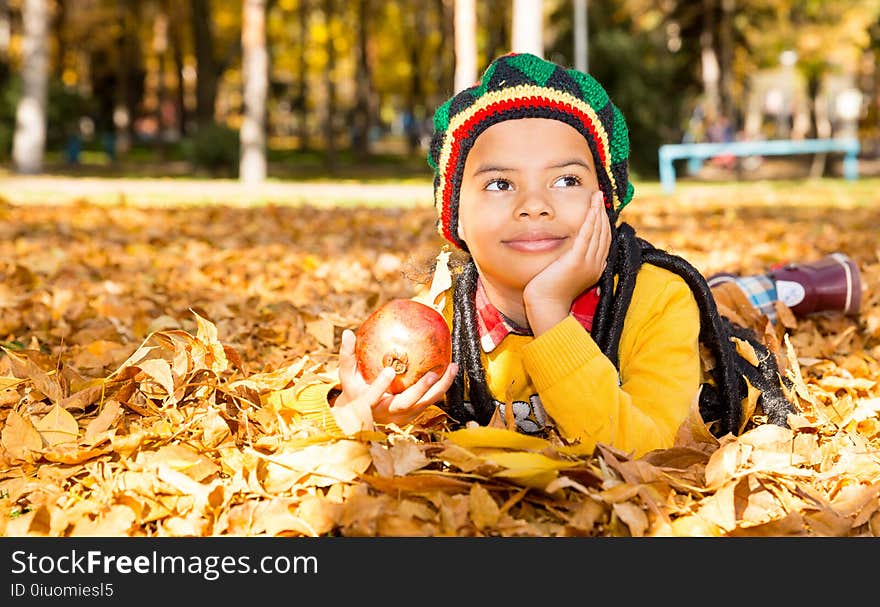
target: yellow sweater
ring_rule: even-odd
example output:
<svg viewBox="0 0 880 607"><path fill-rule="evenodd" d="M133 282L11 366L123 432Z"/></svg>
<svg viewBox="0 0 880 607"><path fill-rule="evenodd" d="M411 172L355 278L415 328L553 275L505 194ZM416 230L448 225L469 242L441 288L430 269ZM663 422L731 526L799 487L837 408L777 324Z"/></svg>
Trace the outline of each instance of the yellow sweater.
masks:
<svg viewBox="0 0 880 607"><path fill-rule="evenodd" d="M539 337L510 334L491 352L481 352L489 390L503 410L511 402L518 426L522 431L536 430L545 423L553 424L566 440L580 443L588 450L601 442L638 456L654 449L671 447L678 429L687 416L701 381L701 372L698 339L700 322L697 303L683 279L669 271L645 263L639 271L630 307L626 315L619 348L620 375L582 325L571 315ZM322 398L309 411L301 410L306 417L335 428L326 400ZM446 292L444 315L451 327L452 309L452 288Z"/></svg>
<svg viewBox="0 0 880 607"><path fill-rule="evenodd" d="M626 315L619 348L620 375L588 332L572 315L539 337L510 334L491 352L482 352L487 383L494 399L505 409L504 403L512 403L519 428L527 432L531 423L537 428L544 420L544 413L568 441L579 441L589 450L600 441L639 456L653 449L672 447L677 430L686 417L701 380L698 338L700 325L698 306L688 286L678 275L645 263L639 271L630 307ZM451 292L443 314L451 322Z"/></svg>

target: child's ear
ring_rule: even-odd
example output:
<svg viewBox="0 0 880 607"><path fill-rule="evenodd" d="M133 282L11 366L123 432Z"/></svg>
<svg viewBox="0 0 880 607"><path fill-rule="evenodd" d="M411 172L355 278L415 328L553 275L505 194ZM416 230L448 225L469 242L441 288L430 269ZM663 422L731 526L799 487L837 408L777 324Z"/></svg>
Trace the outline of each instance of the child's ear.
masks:
<svg viewBox="0 0 880 607"><path fill-rule="evenodd" d="M458 221L457 230L457 235L460 240L464 242L466 242L465 232L462 224L460 220Z"/></svg>

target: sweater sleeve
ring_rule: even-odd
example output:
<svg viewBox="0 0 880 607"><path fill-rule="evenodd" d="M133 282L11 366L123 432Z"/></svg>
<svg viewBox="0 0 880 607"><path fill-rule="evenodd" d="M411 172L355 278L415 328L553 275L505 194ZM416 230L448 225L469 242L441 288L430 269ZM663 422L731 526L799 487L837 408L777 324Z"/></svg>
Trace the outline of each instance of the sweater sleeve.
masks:
<svg viewBox="0 0 880 607"><path fill-rule="evenodd" d="M620 342L620 375L589 334L571 315L523 348L524 364L536 387L545 410L565 438L591 446L599 442L612 445L637 457L651 450L672 446L678 428L685 419L700 383L699 330L699 312L695 299L684 281L676 277L671 279L638 281Z"/></svg>

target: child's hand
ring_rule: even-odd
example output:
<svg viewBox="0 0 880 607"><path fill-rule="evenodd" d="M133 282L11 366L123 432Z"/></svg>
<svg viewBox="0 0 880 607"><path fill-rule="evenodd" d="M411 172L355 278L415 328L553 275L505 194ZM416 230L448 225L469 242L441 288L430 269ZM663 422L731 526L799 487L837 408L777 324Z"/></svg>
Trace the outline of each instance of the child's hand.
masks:
<svg viewBox="0 0 880 607"><path fill-rule="evenodd" d="M611 227L604 210L604 198L600 189L591 196L589 209L570 249L534 277L525 287L523 295L527 318L534 335L538 336L568 316L574 298L598 281L606 266L611 240Z"/></svg>
<svg viewBox="0 0 880 607"><path fill-rule="evenodd" d="M373 422L383 424L394 423L400 425L410 422L429 406L442 400L450 387L458 370L457 363L450 363L442 375L432 372L427 373L414 384L398 394L392 394L386 391L396 376L391 368L385 368L372 384L366 382L358 370L355 355L355 334L350 329L343 332L339 356L339 375L342 389L333 406L334 414L338 422L343 419L351 420L352 416L363 420L367 409L371 410ZM349 428L343 427L344 431L351 431L349 422Z"/></svg>

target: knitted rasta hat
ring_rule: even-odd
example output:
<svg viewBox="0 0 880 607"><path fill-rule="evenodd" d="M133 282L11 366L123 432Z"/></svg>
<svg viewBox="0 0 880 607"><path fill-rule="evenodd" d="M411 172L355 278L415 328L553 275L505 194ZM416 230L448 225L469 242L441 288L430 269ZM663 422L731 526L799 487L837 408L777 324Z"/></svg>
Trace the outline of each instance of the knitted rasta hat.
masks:
<svg viewBox="0 0 880 607"><path fill-rule="evenodd" d="M577 70L565 68L531 54L511 53L498 58L486 69L479 83L454 95L434 112L434 130L427 162L434 170L434 204L439 216L437 226L441 235L464 251L468 248L457 236L459 196L466 157L478 136L489 127L502 121L523 118L547 118L562 121L579 131L587 140L597 171L598 183L604 194L609 213L614 217L633 197L633 188L628 178L627 162L629 154L628 130L623 115L612 103L603 87L591 76Z"/></svg>

